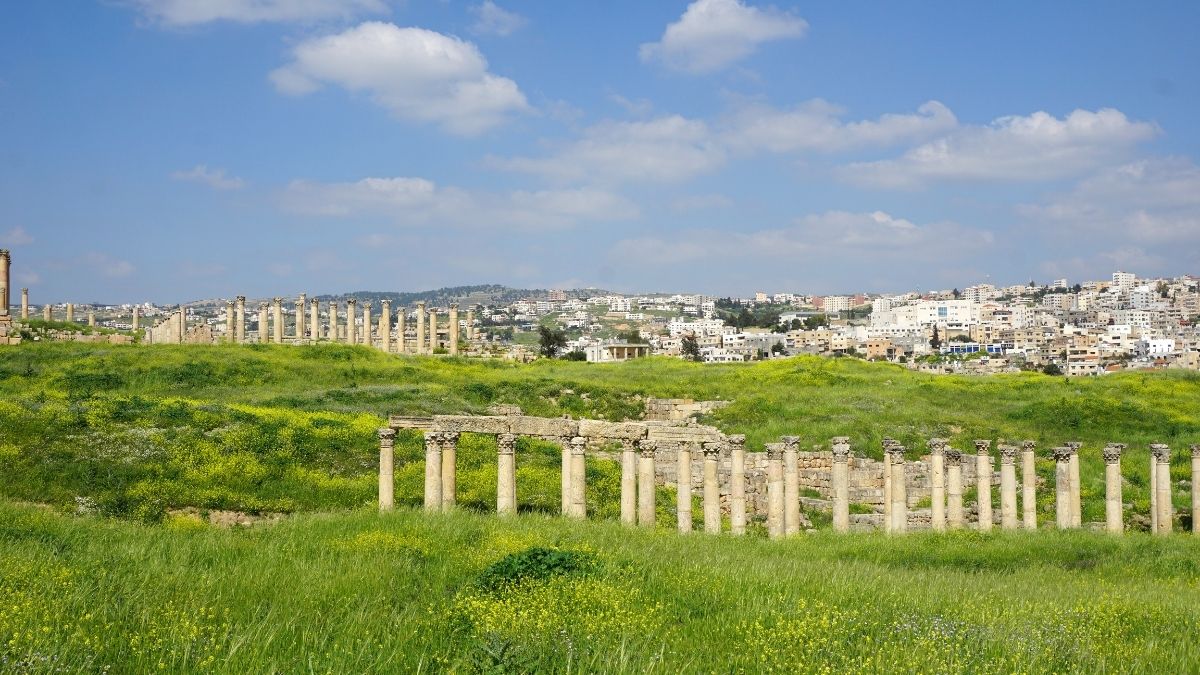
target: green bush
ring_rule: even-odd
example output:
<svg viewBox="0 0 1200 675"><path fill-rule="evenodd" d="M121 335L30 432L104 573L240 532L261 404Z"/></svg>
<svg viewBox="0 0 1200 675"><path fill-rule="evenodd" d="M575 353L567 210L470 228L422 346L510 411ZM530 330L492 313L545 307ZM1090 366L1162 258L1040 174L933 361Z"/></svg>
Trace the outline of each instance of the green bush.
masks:
<svg viewBox="0 0 1200 675"><path fill-rule="evenodd" d="M535 546L506 556L491 565L480 574L476 582L477 586L488 591L493 591L528 580L542 580L557 576L592 572L598 568L599 562L595 555L581 551Z"/></svg>

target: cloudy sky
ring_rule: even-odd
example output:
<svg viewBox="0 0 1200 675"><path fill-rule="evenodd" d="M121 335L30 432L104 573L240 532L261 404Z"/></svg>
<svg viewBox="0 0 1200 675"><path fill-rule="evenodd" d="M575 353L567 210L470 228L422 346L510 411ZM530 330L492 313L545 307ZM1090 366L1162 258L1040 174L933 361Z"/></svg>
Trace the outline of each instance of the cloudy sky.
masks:
<svg viewBox="0 0 1200 675"><path fill-rule="evenodd" d="M1200 273L1200 2L800 3L741 0L562 2L381 0L76 0L69 2L9 2L0 9L0 246L13 249L15 287L29 286L34 301L164 301L221 296L422 289L474 283L747 294L757 290L826 293L962 287L973 283L1105 277L1118 268L1144 275Z"/></svg>

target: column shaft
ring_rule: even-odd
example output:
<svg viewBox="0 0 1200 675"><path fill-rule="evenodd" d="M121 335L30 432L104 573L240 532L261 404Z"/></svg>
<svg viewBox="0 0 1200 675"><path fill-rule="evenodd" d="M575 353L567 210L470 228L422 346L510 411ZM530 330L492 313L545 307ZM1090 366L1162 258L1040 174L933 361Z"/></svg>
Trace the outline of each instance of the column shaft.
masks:
<svg viewBox="0 0 1200 675"><path fill-rule="evenodd" d="M571 517L579 519L586 519L586 482L585 439L581 437L574 437L571 443L571 500L572 504Z"/></svg>
<svg viewBox="0 0 1200 675"><path fill-rule="evenodd" d="M944 454L947 465L947 529L961 529L964 524L963 497L963 488L961 462L961 452L954 449L947 449Z"/></svg>
<svg viewBox="0 0 1200 675"><path fill-rule="evenodd" d="M978 506L978 527L980 531L990 531L993 527L991 493L991 483L990 446L990 441L976 441L977 452L976 463Z"/></svg>
<svg viewBox="0 0 1200 675"><path fill-rule="evenodd" d="M621 460L621 487L620 491L621 505L621 522L628 525L636 524L637 504L636 488L637 484L637 454L633 443L629 441L623 441Z"/></svg>
<svg viewBox="0 0 1200 675"><path fill-rule="evenodd" d="M260 303L259 307L258 316L259 323L258 328L258 343L265 344L269 342L269 329L268 307L267 303Z"/></svg>
<svg viewBox="0 0 1200 675"><path fill-rule="evenodd" d="M735 535L745 535L747 521L746 514L746 508L745 485L746 481L744 436L739 434L729 436L731 445L730 452L730 509L731 533Z"/></svg>
<svg viewBox="0 0 1200 675"><path fill-rule="evenodd" d="M907 532L907 499L905 461L903 455L904 447L896 445L891 448L891 463L890 467L892 487L891 494L892 500L890 533L901 534Z"/></svg>
<svg viewBox="0 0 1200 675"><path fill-rule="evenodd" d="M691 490L692 480L692 455L690 446L682 443L677 446L677 478L676 492L677 530L681 533L691 532L693 519Z"/></svg>
<svg viewBox="0 0 1200 675"><path fill-rule="evenodd" d="M783 438L784 446L783 462L784 466L784 492L785 496L784 527L785 537L798 533L800 529L799 516L800 516L799 497L798 437L788 436Z"/></svg>
<svg viewBox="0 0 1200 675"><path fill-rule="evenodd" d="M1079 528L1082 526L1081 510L1081 500L1080 467L1078 453L1078 447L1072 447L1073 451L1069 461L1071 498L1071 515L1072 527Z"/></svg>
<svg viewBox="0 0 1200 675"><path fill-rule="evenodd" d="M378 432L380 444L378 499L380 511L392 510L394 506L394 443L395 431L390 428L381 428Z"/></svg>
<svg viewBox="0 0 1200 675"><path fill-rule="evenodd" d="M424 506L426 511L442 511L442 479L440 434L436 432L426 432L424 437L426 458Z"/></svg>
<svg viewBox="0 0 1200 675"><path fill-rule="evenodd" d="M1116 534L1123 533L1123 511L1122 482L1120 462L1121 453L1124 448L1123 444L1109 444L1104 448L1106 497L1105 499L1106 531Z"/></svg>
<svg viewBox="0 0 1200 675"><path fill-rule="evenodd" d="M238 344L246 344L246 323L245 300L245 296L237 296L236 301L236 320L235 331L236 337L235 339ZM135 321L134 329L136 330L136 319L138 310L135 307L134 311Z"/></svg>
<svg viewBox="0 0 1200 675"><path fill-rule="evenodd" d="M381 304L381 311L378 329L380 340L382 350L386 353L391 353L391 314L390 301L384 300Z"/></svg>
<svg viewBox="0 0 1200 675"><path fill-rule="evenodd" d="M1055 480L1056 488L1056 528L1061 529L1066 529L1071 527L1069 448L1055 448L1053 452L1056 463Z"/></svg>
<svg viewBox="0 0 1200 675"><path fill-rule="evenodd" d="M273 343L282 345L284 332L284 322L282 308L282 298L273 298Z"/></svg>
<svg viewBox="0 0 1200 675"><path fill-rule="evenodd" d="M459 348L459 329L458 304L450 304L448 324L449 335L449 354L457 357Z"/></svg>
<svg viewBox="0 0 1200 675"><path fill-rule="evenodd" d="M442 443L442 464L441 469L442 491L442 500L443 510L449 510L456 504L456 451L459 434L455 432L442 432L440 436Z"/></svg>
<svg viewBox="0 0 1200 675"><path fill-rule="evenodd" d="M1148 483L1150 495L1151 533L1158 533L1158 527L1157 486L1157 462L1152 448L1149 459L1149 479Z"/></svg>
<svg viewBox="0 0 1200 675"><path fill-rule="evenodd" d="M1190 446L1191 454L1191 501L1192 523L1192 532L1196 534L1200 534L1200 444L1195 444Z"/></svg>
<svg viewBox="0 0 1200 675"><path fill-rule="evenodd" d="M1170 473L1170 451L1168 447L1157 443L1153 453L1157 461L1155 477L1157 516L1157 528L1156 533L1160 535L1166 535L1171 533L1173 529L1173 515L1174 511L1171 494Z"/></svg>
<svg viewBox="0 0 1200 675"><path fill-rule="evenodd" d="M705 443L704 450L703 497L704 523L705 532L709 534L719 534L721 530L721 517L719 497L718 468L720 445L715 443Z"/></svg>
<svg viewBox="0 0 1200 675"><path fill-rule="evenodd" d="M849 467L848 463L850 451L849 441L848 437L834 437L831 442L832 455L831 478L831 483L833 503L833 529L837 532L849 532Z"/></svg>
<svg viewBox="0 0 1200 675"><path fill-rule="evenodd" d="M892 524L892 489L891 466L891 457L887 451L888 446L885 438L885 442L882 460L883 474L882 484L883 490L883 528L885 532L890 532Z"/></svg>
<svg viewBox="0 0 1200 675"><path fill-rule="evenodd" d="M22 288L21 303L21 313L20 315L23 320L29 319L29 297L28 288Z"/></svg>
<svg viewBox="0 0 1200 675"><path fill-rule="evenodd" d="M1023 525L1025 529L1033 530L1037 529L1036 502L1035 445L1033 441L1024 441L1022 448L1022 501Z"/></svg>
<svg viewBox="0 0 1200 675"><path fill-rule="evenodd" d="M362 343L369 347L373 346L371 308L369 303L364 303L362 311L363 320L362 333Z"/></svg>
<svg viewBox="0 0 1200 675"><path fill-rule="evenodd" d="M931 451L930 456L931 513L931 529L936 532L943 532L946 528L946 514L945 510L946 502L945 489L944 442L940 439L932 439L929 445Z"/></svg>
<svg viewBox="0 0 1200 675"><path fill-rule="evenodd" d="M226 321L225 342L234 344L236 336L236 330L235 307L233 301L227 301L226 306Z"/></svg>
<svg viewBox="0 0 1200 675"><path fill-rule="evenodd" d="M434 354L438 346L437 335L437 312L431 309L428 316L428 337L429 341L427 354Z"/></svg>
<svg viewBox="0 0 1200 675"><path fill-rule="evenodd" d="M767 453L768 533L771 539L783 538L785 532L784 525L784 489L782 444L767 444Z"/></svg>
<svg viewBox="0 0 1200 675"><path fill-rule="evenodd" d="M569 438L563 438L560 443L561 447L560 502L560 513L564 516L570 516L573 510L572 503L572 491L571 484L572 480L571 457L571 447Z"/></svg>
<svg viewBox="0 0 1200 675"><path fill-rule="evenodd" d="M641 441L638 465L638 479L637 483L638 499L638 524L644 527L654 528L656 507L655 496L655 445L649 441Z"/></svg>
<svg viewBox="0 0 1200 675"><path fill-rule="evenodd" d="M1016 448L1003 446L1000 448L1001 458L1000 475L1001 483L1001 493L1000 497L1001 505L1001 529L1016 529L1018 525L1016 485L1016 471L1015 462Z"/></svg>
<svg viewBox="0 0 1200 675"><path fill-rule="evenodd" d="M406 338L406 332L407 328L406 324L407 316L407 312L406 308L402 307L397 311L397 352L402 354L407 353Z"/></svg>
<svg viewBox="0 0 1200 675"><path fill-rule="evenodd" d="M498 471L497 484L497 514L502 515L512 515L517 513L516 494L515 437L511 434L500 434L497 438L498 453L497 464Z"/></svg>
<svg viewBox="0 0 1200 675"><path fill-rule="evenodd" d="M416 330L415 353L419 355L425 354L425 324L426 320L425 303L422 301L417 303L416 316Z"/></svg>
<svg viewBox="0 0 1200 675"><path fill-rule="evenodd" d="M310 301L309 312L309 336L310 342L315 343L320 339L319 304L315 298Z"/></svg>
<svg viewBox="0 0 1200 675"><path fill-rule="evenodd" d="M355 299L351 299L347 301L346 318L346 329L345 342L349 345L355 345L357 342L357 303Z"/></svg>

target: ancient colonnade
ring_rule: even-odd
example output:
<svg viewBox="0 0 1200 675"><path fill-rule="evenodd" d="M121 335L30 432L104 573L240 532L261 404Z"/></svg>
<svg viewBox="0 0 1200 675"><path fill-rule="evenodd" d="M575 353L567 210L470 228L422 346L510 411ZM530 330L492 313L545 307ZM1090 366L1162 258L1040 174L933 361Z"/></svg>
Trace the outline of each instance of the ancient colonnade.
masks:
<svg viewBox="0 0 1200 675"><path fill-rule="evenodd" d="M676 529L683 534L693 529L693 455L703 454L700 488L705 533L722 533L724 506L731 535L745 535L747 522L745 437L725 434L716 440L659 442L655 437L669 437L679 426L672 424L543 418L515 414L482 416L391 417L389 427L380 430L379 504L382 511L394 508L394 440L397 429L421 429L425 447L425 508L429 511L449 511L456 503L457 444L462 433L488 433L498 439L496 506L499 515L516 513L516 438L524 436L560 443L562 450L560 495L562 516L580 519L587 517L586 454L608 445L619 445L621 522L650 527L656 525L655 464L664 445L672 445L678 467L676 489ZM771 539L799 533L801 517L797 463L798 437L788 436L766 446L766 528ZM1000 529L1036 529L1035 443L1027 440L1019 446L999 442L1000 506ZM940 438L928 441L931 472L931 527L935 532L967 527L963 498L962 453ZM1056 465L1056 526L1062 530L1082 527L1078 458L1078 442L1051 449ZM884 501L884 530L897 535L906 532L909 526L904 446L885 438ZM830 443L833 460L830 473L833 530L850 531L849 438L836 436ZM1170 449L1164 444L1152 444L1153 532L1166 535L1172 531L1173 513L1169 475ZM1103 449L1106 466L1106 530L1116 534L1124 531L1121 494L1120 459L1124 445L1113 443ZM992 441L976 440L975 446L975 485L979 498L976 528L983 531L991 530ZM1192 446L1192 529L1200 533L1200 444ZM723 463L731 473L727 503L721 504L717 467ZM1018 511L1018 457L1020 461L1020 507Z"/></svg>

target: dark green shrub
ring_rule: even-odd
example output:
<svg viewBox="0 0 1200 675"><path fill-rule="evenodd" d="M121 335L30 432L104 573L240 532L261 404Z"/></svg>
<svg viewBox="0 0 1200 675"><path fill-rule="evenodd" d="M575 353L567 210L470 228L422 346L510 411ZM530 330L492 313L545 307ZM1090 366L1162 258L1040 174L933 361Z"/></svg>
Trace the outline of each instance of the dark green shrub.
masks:
<svg viewBox="0 0 1200 675"><path fill-rule="evenodd" d="M595 570L598 566L598 560L593 554L586 552L543 547L533 547L507 556L489 566L477 579L477 585L484 590L493 591L505 586L528 580L546 579L556 576L577 573L585 573Z"/></svg>

